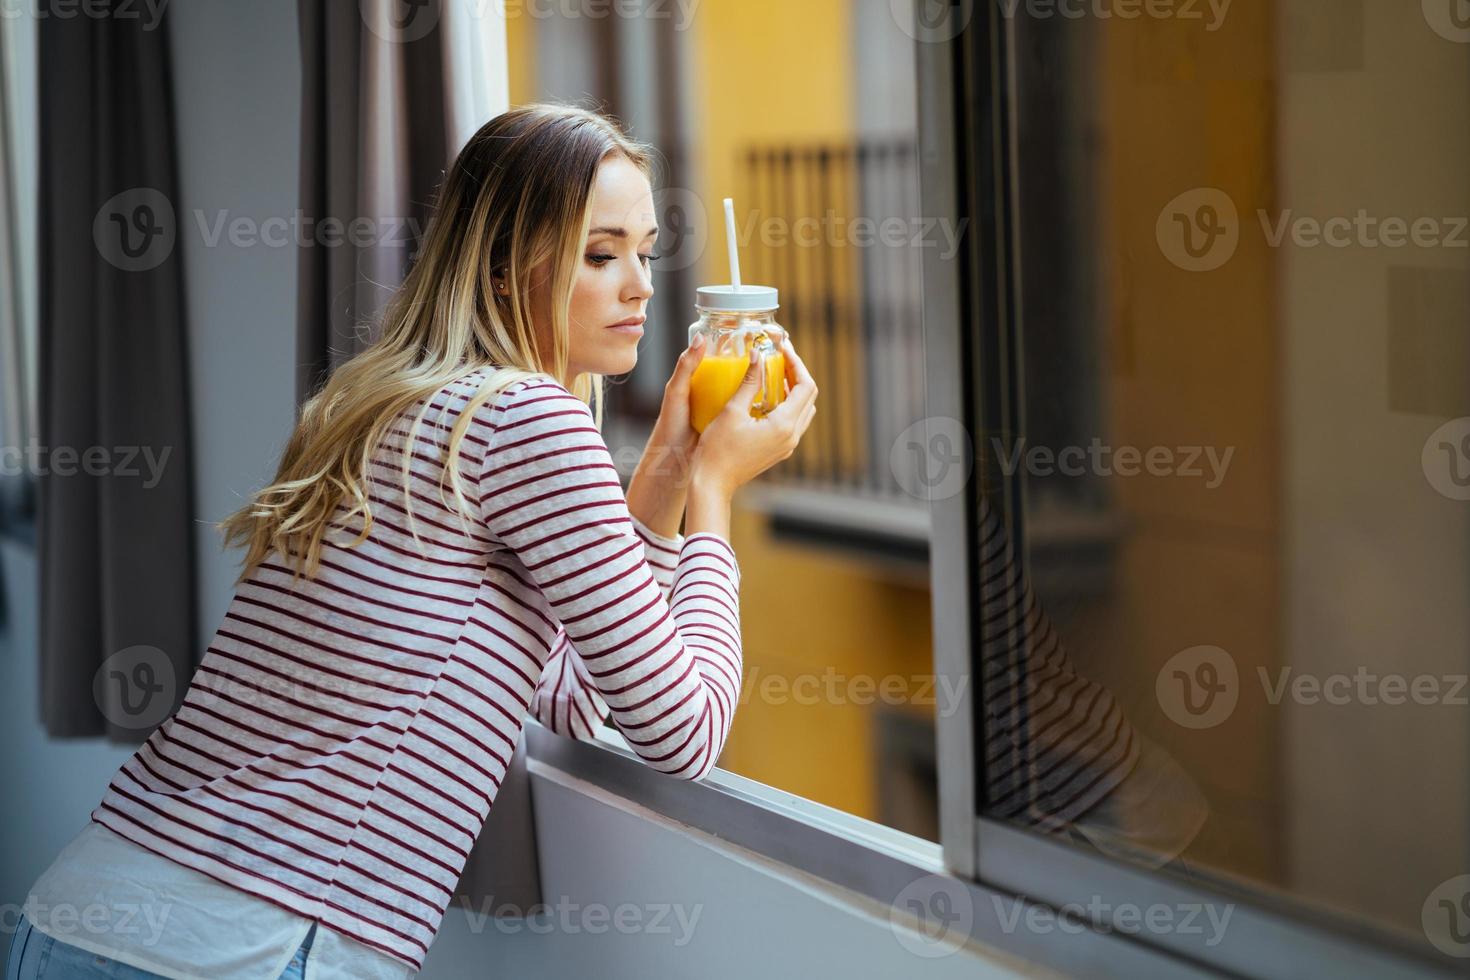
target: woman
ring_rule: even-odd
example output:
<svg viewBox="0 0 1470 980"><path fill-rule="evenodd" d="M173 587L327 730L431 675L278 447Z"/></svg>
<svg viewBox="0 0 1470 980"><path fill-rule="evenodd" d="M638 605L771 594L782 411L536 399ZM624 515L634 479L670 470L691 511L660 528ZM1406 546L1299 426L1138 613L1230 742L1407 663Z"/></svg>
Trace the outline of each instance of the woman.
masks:
<svg viewBox="0 0 1470 980"><path fill-rule="evenodd" d="M650 440L625 497L600 430L602 377L632 370L651 283L655 226L648 151L595 112L539 104L510 111L486 124L464 147L445 179L420 257L386 312L382 340L337 370L303 410L273 483L222 524L227 541L248 546L236 593L179 709L115 775L88 826L33 887L8 965L8 977L403 977L420 968L529 712L559 732L588 737L606 713L644 762L676 778L699 779L713 768L730 728L741 676L737 561L728 539L731 493L793 452L815 413L816 386L788 342L788 399L765 419L748 414L760 381L754 364L723 414L699 436L689 425L688 390L699 348L680 356Z"/></svg>

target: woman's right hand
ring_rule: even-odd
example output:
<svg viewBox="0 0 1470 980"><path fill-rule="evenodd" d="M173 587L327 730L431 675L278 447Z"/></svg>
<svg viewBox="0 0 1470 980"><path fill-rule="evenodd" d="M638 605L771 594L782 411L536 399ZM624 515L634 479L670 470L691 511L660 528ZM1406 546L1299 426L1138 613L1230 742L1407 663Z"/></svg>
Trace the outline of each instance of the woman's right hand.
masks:
<svg viewBox="0 0 1470 980"><path fill-rule="evenodd" d="M793 454L815 413L818 390L804 363L794 350L788 335L780 343L789 390L784 401L763 417L752 417L750 410L759 393L764 365L754 356L738 389L701 435L692 460L691 471L693 481L713 486L729 494Z"/></svg>

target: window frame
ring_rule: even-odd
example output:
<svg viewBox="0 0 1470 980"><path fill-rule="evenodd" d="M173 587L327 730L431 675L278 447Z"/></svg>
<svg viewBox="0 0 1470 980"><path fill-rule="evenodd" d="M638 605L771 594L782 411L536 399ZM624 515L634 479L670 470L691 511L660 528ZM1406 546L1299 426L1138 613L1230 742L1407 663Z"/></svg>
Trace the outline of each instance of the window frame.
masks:
<svg viewBox="0 0 1470 980"><path fill-rule="evenodd" d="M1037 905L1021 895L987 886L949 870L950 855L943 846L718 768L700 781L673 779L645 765L609 726L599 727L595 741L581 741L558 735L529 718L524 733L528 773L534 778L562 773L572 784L610 793L674 822L693 835L707 835L747 853L755 866L768 863L809 876L829 889L832 897L869 915L888 916L895 932L906 908L917 899L938 910L951 908L932 899L942 893L942 902L965 901L974 912L965 945L948 955L1015 957L1062 974L1102 980L1203 980L1224 975L1171 954L1077 922L1043 933L1015 927Z"/></svg>
<svg viewBox="0 0 1470 980"><path fill-rule="evenodd" d="M995 3L947 0L952 15L967 25L952 41L917 41L921 193L926 215L968 224L959 254L951 263L924 254L925 329L930 418L958 419L969 433L998 433L1012 439L1021 432L1022 334L1019 313L1020 254L1013 174L1018 172L1013 24ZM1229 975L1268 978L1286 973L1303 978L1464 976L1465 963L1413 946L1391 933L1247 885L1204 887L1118 861L984 816L980 700L965 684L961 709L938 719L940 831L947 869L988 889L1023 895L1054 908L1096 903L1104 908L1228 904L1233 912L1223 940L1209 948L1203 935L1137 933L1138 943ZM979 660L983 637L974 614L979 500L983 493L1021 553L1025 546L1019 475L1001 474L995 454L976 453L973 474L963 493L933 502L932 577L936 675L982 678ZM1091 924L1102 931L1122 924L1098 919Z"/></svg>

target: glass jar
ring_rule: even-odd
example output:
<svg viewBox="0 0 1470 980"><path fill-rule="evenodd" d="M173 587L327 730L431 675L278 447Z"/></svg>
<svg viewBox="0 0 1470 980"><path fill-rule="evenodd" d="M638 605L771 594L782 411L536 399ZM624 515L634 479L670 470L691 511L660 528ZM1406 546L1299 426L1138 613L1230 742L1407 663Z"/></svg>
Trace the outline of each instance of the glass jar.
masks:
<svg viewBox="0 0 1470 980"><path fill-rule="evenodd" d="M785 360L779 346L787 331L775 319L779 296L776 288L761 286L742 286L738 292L730 285L699 287L696 309L699 318L689 326L689 342L702 333L707 340L702 359L691 379L691 423L701 433L736 392L749 367L751 346L755 345L760 363L761 386L749 410L754 418L765 415L786 399Z"/></svg>

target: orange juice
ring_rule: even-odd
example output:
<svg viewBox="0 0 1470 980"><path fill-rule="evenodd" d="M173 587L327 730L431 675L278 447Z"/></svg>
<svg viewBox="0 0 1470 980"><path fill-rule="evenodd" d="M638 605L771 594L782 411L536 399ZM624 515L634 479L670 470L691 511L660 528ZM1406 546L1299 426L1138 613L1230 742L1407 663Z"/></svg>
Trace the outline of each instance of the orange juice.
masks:
<svg viewBox="0 0 1470 980"><path fill-rule="evenodd" d="M706 355L697 366L691 378L691 421L695 430L702 433L708 425L724 407L737 390L750 364L748 352L742 355ZM785 370L784 355L777 349L766 355L764 393L758 393L749 413L754 417L760 417L785 399Z"/></svg>
<svg viewBox="0 0 1470 980"><path fill-rule="evenodd" d="M785 360L779 346L788 334L774 319L780 293L772 286L740 285L737 278L735 284L698 287L696 294L697 321L689 325L690 342L701 336L705 339L704 353L691 378L690 408L692 428L702 433L736 393L751 363L750 348L754 344L763 363L761 388L750 405L750 415L760 418L785 400Z"/></svg>

